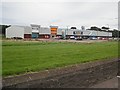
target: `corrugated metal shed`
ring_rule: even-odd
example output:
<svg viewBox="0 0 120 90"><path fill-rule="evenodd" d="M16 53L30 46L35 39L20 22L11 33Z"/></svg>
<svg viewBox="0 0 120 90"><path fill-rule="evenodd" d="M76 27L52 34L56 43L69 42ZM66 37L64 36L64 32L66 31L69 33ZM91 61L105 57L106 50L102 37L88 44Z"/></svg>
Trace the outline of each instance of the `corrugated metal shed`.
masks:
<svg viewBox="0 0 120 90"><path fill-rule="evenodd" d="M8 38L19 37L24 38L24 27L18 26L13 25L13 26L7 28L6 31L6 38Z"/></svg>

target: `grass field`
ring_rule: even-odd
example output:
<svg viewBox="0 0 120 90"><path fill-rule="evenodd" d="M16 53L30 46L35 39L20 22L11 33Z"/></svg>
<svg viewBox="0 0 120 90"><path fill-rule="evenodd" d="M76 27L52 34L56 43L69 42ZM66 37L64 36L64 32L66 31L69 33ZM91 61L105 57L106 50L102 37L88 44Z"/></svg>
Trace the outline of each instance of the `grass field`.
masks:
<svg viewBox="0 0 120 90"><path fill-rule="evenodd" d="M89 44L81 43L76 43L58 42L48 42L44 43L38 42L31 42L11 41L3 41L2 48L2 58L3 72L3 76L14 75L28 72L33 71L38 71L48 69L65 66L67 65L76 64L82 63L90 61L99 60L110 58L114 58L117 57L118 53L118 49L117 42L98 42Z"/></svg>

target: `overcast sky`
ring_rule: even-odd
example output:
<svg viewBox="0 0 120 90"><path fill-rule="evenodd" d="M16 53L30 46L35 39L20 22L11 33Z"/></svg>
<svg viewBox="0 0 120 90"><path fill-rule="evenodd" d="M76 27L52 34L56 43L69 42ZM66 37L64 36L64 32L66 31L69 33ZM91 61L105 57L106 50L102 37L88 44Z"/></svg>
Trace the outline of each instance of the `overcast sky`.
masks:
<svg viewBox="0 0 120 90"><path fill-rule="evenodd" d="M86 0L84 2L81 0L61 0L63 1L57 0L59 1L51 0L50 1L44 0L45 1L41 0L40 1L34 0L21 1L19 0L11 0L11 2L7 0L2 0L2 2L0 5L2 8L2 14L0 14L0 19L2 19L2 21L0 21L0 23L4 24L23 25L37 24L44 26L57 25L60 27L75 26L78 28L82 27L80 26L86 26L84 27L88 28L91 26L96 26L100 27L104 26L108 26L111 28L117 28L118 26L118 19L117 21L118 15L118 4L117 0L113 2L111 1L113 0L104 0L104 2L100 2L100 0L95 1L95 0L89 1L89 2Z"/></svg>

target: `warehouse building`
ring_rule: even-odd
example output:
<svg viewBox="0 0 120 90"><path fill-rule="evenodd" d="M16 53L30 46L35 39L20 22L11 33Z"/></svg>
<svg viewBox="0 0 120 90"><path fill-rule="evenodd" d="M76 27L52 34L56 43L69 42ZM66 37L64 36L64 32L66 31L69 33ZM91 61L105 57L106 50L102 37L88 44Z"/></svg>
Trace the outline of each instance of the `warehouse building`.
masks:
<svg viewBox="0 0 120 90"><path fill-rule="evenodd" d="M24 38L25 28L26 27L18 26L11 26L7 28L6 31L6 38L10 38L19 37Z"/></svg>
<svg viewBox="0 0 120 90"><path fill-rule="evenodd" d="M85 30L73 28L68 29L64 28L58 28L58 26L42 27L39 25L32 24L29 26L22 26L12 25L12 26L7 28L6 31L6 38L11 38L18 37L23 39L28 38L34 38L32 39L38 38L42 39L42 38L46 39L58 37L68 38L81 36L82 37L89 37L87 38L92 37L112 37L112 32L99 31L91 30Z"/></svg>

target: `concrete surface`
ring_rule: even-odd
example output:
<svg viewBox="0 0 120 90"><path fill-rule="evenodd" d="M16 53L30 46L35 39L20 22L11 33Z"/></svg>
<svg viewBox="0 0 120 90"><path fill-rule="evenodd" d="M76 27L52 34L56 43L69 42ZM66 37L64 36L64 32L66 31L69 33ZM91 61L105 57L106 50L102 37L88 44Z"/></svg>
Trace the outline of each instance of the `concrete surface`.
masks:
<svg viewBox="0 0 120 90"><path fill-rule="evenodd" d="M109 80L105 80L107 81L102 82L91 87L92 88L118 88L118 78L116 77L113 78Z"/></svg>

